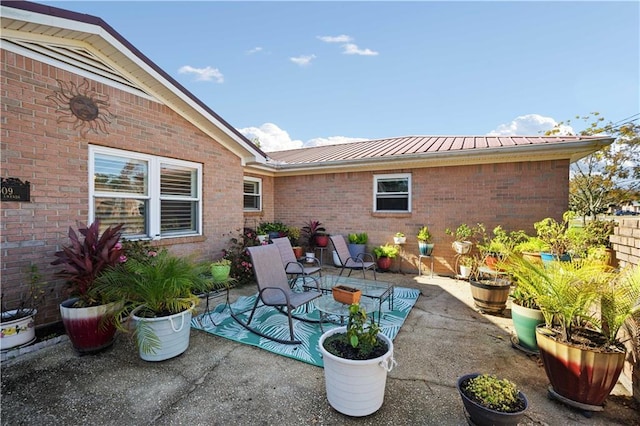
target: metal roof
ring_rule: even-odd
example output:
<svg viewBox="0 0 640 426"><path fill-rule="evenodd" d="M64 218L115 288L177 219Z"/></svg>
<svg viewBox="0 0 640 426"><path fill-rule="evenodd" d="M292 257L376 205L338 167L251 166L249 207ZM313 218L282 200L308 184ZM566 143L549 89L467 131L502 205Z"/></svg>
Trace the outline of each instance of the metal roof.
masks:
<svg viewBox="0 0 640 426"><path fill-rule="evenodd" d="M409 136L362 141L349 143L272 152L266 153L269 157L267 164L284 171L309 171L313 169L340 168L368 168L372 170L392 167L403 168L522 161L537 161L557 159L567 159L572 162L613 143L614 139L608 136L541 136Z"/></svg>

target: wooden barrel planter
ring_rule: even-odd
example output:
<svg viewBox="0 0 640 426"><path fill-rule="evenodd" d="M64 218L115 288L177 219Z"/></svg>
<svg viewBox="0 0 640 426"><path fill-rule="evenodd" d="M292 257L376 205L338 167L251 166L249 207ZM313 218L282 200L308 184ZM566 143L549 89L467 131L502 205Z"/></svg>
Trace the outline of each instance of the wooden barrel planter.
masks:
<svg viewBox="0 0 640 426"><path fill-rule="evenodd" d="M474 303L479 310L486 313L498 314L505 310L510 291L510 287L511 283L505 279L497 278L499 279L481 280L483 281L471 280L469 281Z"/></svg>

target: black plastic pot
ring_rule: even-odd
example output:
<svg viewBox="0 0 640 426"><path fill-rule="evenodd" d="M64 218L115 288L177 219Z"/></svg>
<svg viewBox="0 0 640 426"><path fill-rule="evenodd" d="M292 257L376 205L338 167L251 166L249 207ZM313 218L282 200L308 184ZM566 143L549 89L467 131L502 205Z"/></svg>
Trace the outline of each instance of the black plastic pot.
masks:
<svg viewBox="0 0 640 426"><path fill-rule="evenodd" d="M470 421L477 426L502 426L517 425L523 417L525 412L528 407L528 401L525 395L519 391L519 396L524 402L525 408L521 411L510 413L502 412L490 409L484 406L479 404L466 396L462 390L463 383L470 379L475 378L480 373L474 373L459 377L457 383L457 388L462 400Z"/></svg>

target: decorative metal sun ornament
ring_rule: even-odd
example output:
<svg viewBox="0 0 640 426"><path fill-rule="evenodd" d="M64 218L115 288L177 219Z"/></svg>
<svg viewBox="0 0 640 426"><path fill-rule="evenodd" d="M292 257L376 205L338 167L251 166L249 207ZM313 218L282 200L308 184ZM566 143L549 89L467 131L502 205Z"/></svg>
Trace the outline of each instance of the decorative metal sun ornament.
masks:
<svg viewBox="0 0 640 426"><path fill-rule="evenodd" d="M108 96L99 94L90 88L88 80L86 78L79 86L72 82L66 83L58 79L59 89L55 91L53 95L47 96L47 99L55 103L57 107L56 112L62 115L57 119L57 123L65 122L70 123L75 123L73 129L80 129L81 135L83 139L90 130L97 134L101 133L110 134L107 130L107 125L111 123L110 119L114 117L108 110L110 105Z"/></svg>

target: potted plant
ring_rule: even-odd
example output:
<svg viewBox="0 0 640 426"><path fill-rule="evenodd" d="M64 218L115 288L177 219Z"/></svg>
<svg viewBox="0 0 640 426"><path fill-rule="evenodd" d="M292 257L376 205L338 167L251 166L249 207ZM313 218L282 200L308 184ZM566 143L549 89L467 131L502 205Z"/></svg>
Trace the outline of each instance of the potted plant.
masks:
<svg viewBox="0 0 640 426"><path fill-rule="evenodd" d="M459 269L460 273L459 277L463 279L468 279L472 273L472 269L474 265L473 257L466 255L461 255L459 259Z"/></svg>
<svg viewBox="0 0 640 426"><path fill-rule="evenodd" d="M129 331L128 322L129 316L132 321L131 327L142 359L148 361L161 361L180 355L189 347L190 321L198 299L194 292L208 292L213 284L205 277L209 265L205 263L195 263L186 258L172 255L165 249L149 257L145 260L129 259L125 262L111 267L98 277L92 292L107 294L109 298L121 301L121 308L115 316L117 327L124 332Z"/></svg>
<svg viewBox="0 0 640 426"><path fill-rule="evenodd" d="M119 307L104 293L92 291L96 280L107 268L119 264L124 260L123 247L120 241L123 224L108 227L100 234L100 222L97 220L88 226L80 224L76 233L70 226L68 235L71 243L55 253L57 259L50 264L63 267L54 275L66 281L70 298L62 302L60 306L61 317L67 334L75 349L81 353L90 353L99 351L113 344L116 329L113 323L112 313Z"/></svg>
<svg viewBox="0 0 640 426"><path fill-rule="evenodd" d="M613 267L617 266L615 255L611 245L610 236L614 234L616 223L612 221L594 219L588 222L584 228L587 251L586 255L590 257L598 259Z"/></svg>
<svg viewBox="0 0 640 426"><path fill-rule="evenodd" d="M521 280L526 281L533 277L527 275L527 269L521 261L522 258L534 264L543 265L539 259L529 259L522 254L513 252L509 257L509 262L505 264L501 267L509 273L513 282L514 286L511 296L511 317L514 325L515 337L511 339L514 347L528 354L538 354L538 348L536 340L536 329L538 325L544 322L544 317L536 301L539 295L528 283L521 284Z"/></svg>
<svg viewBox="0 0 640 426"><path fill-rule="evenodd" d="M368 237L367 233L350 233L347 237L349 250L351 257L356 258L360 258L357 256L362 256L366 251L366 244L368 241Z"/></svg>
<svg viewBox="0 0 640 426"><path fill-rule="evenodd" d="M269 239L277 238L281 237L286 236L288 230L287 226L280 222L261 222L257 229L258 235L267 235Z"/></svg>
<svg viewBox="0 0 640 426"><path fill-rule="evenodd" d="M523 240L515 245L513 249L514 253L522 255L523 257L531 262L541 262L541 252L545 250L546 246L545 242L536 236L527 236Z"/></svg>
<svg viewBox="0 0 640 426"><path fill-rule="evenodd" d="M507 270L517 278L518 284L533 296L544 317L544 323L536 327L536 340L548 379L551 383L550 394L568 404L587 411L600 411L605 400L617 382L625 360L626 348L618 339L618 332L624 322L640 309L637 304L640 297L640 267L636 266L622 271L615 271L599 261L587 258L568 261L552 261L545 265L540 265L521 259L509 263Z"/></svg>
<svg viewBox="0 0 640 426"><path fill-rule="evenodd" d="M231 269L231 261L228 259L222 258L212 262L213 263L210 265L212 278L214 283L222 283L227 281L229 277Z"/></svg>
<svg viewBox="0 0 640 426"><path fill-rule="evenodd" d="M35 323L34 318L37 313L37 309L44 296L43 284L41 281L42 276L39 271L37 265L31 264L29 270L29 284L28 289L24 294L15 308L8 308L5 303L5 294L3 293L1 297L2 301L1 303L2 309L0 320L0 349L4 351L16 347L29 345L34 342L36 338L35 331Z"/></svg>
<svg viewBox="0 0 640 426"><path fill-rule="evenodd" d="M373 251L374 254L377 258L377 262L378 268L384 271L390 269L392 263L392 259L396 257L399 253L398 247L389 244L385 244L374 248Z"/></svg>
<svg viewBox="0 0 640 426"><path fill-rule="evenodd" d="M538 238L545 243L545 249L541 253L541 258L543 262L548 262L552 260L561 260L566 261L570 259L568 251L571 244L571 239L568 231L570 222L575 217L575 213L568 211L563 214L563 218L562 222L558 222L554 219L549 217L534 223L534 227L537 233Z"/></svg>
<svg viewBox="0 0 640 426"><path fill-rule="evenodd" d="M427 225L423 225L419 230L416 237L418 241L419 253L423 256L431 256L435 244L430 243L432 236L429 229Z"/></svg>
<svg viewBox="0 0 640 426"><path fill-rule="evenodd" d="M445 233L454 237L454 242L452 243L452 247L457 254L468 254L472 248L473 244L469 239L475 234L474 230L465 223L461 223L455 230L455 231L450 228L445 228Z"/></svg>
<svg viewBox="0 0 640 426"><path fill-rule="evenodd" d="M306 225L301 228L301 235L307 245L311 251L314 251L316 247L326 247L328 244L328 235L325 228L320 221L314 220L310 220Z"/></svg>
<svg viewBox="0 0 640 426"><path fill-rule="evenodd" d="M457 389L461 397L465 410L471 419L470 424L479 425L517 425L523 417L528 405L528 401L526 397L513 382L507 379L500 379L493 375L473 373L461 376L457 381Z"/></svg>
<svg viewBox="0 0 640 426"><path fill-rule="evenodd" d="M405 234L401 232L397 232L394 236L394 244L398 245L405 244L406 242L406 238Z"/></svg>
<svg viewBox="0 0 640 426"><path fill-rule="evenodd" d="M289 227L288 230L287 235L291 243L292 249L294 251L294 255L297 260L303 257L304 251L303 247L300 244L301 230L297 227Z"/></svg>
<svg viewBox="0 0 640 426"><path fill-rule="evenodd" d="M506 274L487 268L483 259L473 255L473 263L471 275L469 279L470 288L475 306L482 312L492 314L500 314L505 310L507 301L511 290L511 283Z"/></svg>
<svg viewBox="0 0 640 426"><path fill-rule="evenodd" d="M498 262L503 261L513 250L514 246L526 240L529 237L521 230L508 232L503 229L502 226L498 225L492 231L493 237L489 237L484 233L481 235L483 236L482 241L477 244L478 249L483 256L486 265L493 270L496 270Z"/></svg>
<svg viewBox="0 0 640 426"><path fill-rule="evenodd" d="M367 321L367 312L357 304L349 306L349 314L347 326L335 328L324 333L319 339L319 348L323 356L325 383L328 401L333 408L342 413L351 416L366 416L375 412L383 405L387 374L395 366L396 362L393 356L393 342L380 331L375 321Z"/></svg>

